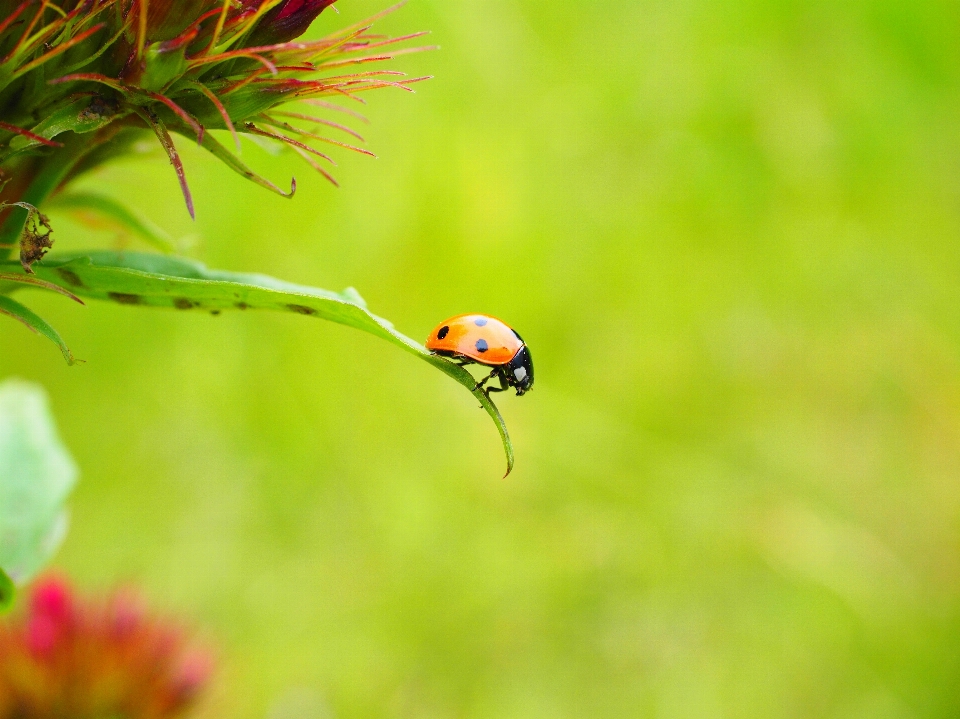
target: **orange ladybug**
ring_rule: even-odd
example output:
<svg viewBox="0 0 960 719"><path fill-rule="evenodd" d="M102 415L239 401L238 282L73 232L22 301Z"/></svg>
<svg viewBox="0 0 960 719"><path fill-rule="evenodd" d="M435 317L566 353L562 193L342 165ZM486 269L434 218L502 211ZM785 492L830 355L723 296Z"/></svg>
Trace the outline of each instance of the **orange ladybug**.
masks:
<svg viewBox="0 0 960 719"><path fill-rule="evenodd" d="M458 359L460 366L476 363L492 367L490 374L478 383L474 389L482 389L487 382L495 377L499 377L501 388L485 388L486 393L504 391L511 387L515 389L518 397L531 389L534 379L534 372L531 354L519 334L499 319L485 314L462 314L446 320L435 328L427 339L425 346L435 354Z"/></svg>

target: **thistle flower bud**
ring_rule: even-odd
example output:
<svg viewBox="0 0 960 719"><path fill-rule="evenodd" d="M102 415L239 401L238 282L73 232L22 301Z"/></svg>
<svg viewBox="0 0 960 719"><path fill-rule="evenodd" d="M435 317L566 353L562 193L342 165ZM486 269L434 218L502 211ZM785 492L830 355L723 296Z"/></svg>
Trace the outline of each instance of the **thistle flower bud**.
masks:
<svg viewBox="0 0 960 719"><path fill-rule="evenodd" d="M193 203L173 135L191 137L237 173L281 195L292 196L295 184L287 192L256 174L207 130L229 130L239 150L239 136L248 133L288 146L335 185L323 162L333 164L332 158L315 147L316 142L372 155L339 132L363 142L354 131L323 116L329 112L355 113L324 99L357 100L360 92L387 87L409 90L413 80L396 71L364 67L391 59L390 46L419 34L393 40L369 33L369 23L347 28L319 40L294 42L333 0L63 0L56 7L44 0L0 0L0 181L0 249L18 242L29 212L40 218L43 202L77 176L125 151L139 135L152 132L170 158L191 216ZM289 103L302 103L296 112L279 110Z"/></svg>
<svg viewBox="0 0 960 719"><path fill-rule="evenodd" d="M251 43L255 45L266 45L287 42L296 38L303 34L324 9L333 4L336 0L287 0L268 12L258 24L256 29L251 37Z"/></svg>

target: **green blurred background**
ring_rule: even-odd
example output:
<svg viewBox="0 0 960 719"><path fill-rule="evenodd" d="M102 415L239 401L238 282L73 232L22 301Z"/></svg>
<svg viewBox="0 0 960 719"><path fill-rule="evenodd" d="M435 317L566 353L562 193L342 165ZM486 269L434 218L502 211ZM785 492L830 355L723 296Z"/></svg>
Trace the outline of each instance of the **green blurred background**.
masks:
<svg viewBox="0 0 960 719"><path fill-rule="evenodd" d="M122 198L177 236L194 235L190 254L217 268L259 272L332 289L355 285L377 312L417 339L447 315L476 310L503 317L528 339L538 382L530 396L499 400L516 442L517 470L506 480L496 431L468 394L430 367L367 335L307 318L265 313L209 315L94 304L84 308L33 292L23 298L56 325L86 364L68 369L55 349L11 322L0 323L0 375L39 380L48 388L63 435L82 468L72 529L57 564L91 589L136 581L156 606L188 617L220 651L222 672L207 714L241 719L675 717L945 717L960 714L960 8L938 0L816 1L416 0L382 24L394 34L429 28L442 50L397 61L406 71L437 76L411 94L370 93L366 134L378 161L340 152L337 191L288 153L275 158L248 144L243 156L278 182L296 173L300 189L293 203L271 196L180 140L199 213L195 225L186 216L174 176L161 151L119 162L84 183ZM55 214L59 249L114 245L116 239ZM380 0L344 0L316 26L320 33L380 10Z"/></svg>

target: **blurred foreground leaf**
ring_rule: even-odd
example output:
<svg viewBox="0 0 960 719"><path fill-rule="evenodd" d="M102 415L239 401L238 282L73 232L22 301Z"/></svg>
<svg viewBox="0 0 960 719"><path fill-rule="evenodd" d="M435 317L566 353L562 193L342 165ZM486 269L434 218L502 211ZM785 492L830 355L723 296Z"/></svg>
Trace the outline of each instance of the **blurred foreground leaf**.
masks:
<svg viewBox="0 0 960 719"><path fill-rule="evenodd" d="M59 439L48 406L45 392L37 385L17 380L9 380L0 385L0 570L0 607L9 600L10 588L9 579L21 584L36 573L51 557L63 539L67 525L67 515L64 504L76 481L77 469L71 457Z"/></svg>
<svg viewBox="0 0 960 719"><path fill-rule="evenodd" d="M289 283L264 275L211 270L194 260L146 253L98 251L79 255L59 255L32 266L37 277L57 285L79 296L130 305L207 311L217 313L228 310L269 309L316 317L365 331L389 342L429 363L469 389L494 421L500 434L507 458L507 475L512 470L514 462L512 445L501 414L483 391L473 390L477 382L468 371L443 358L433 355L417 342L397 331L390 322L369 312L359 294L351 288L340 293ZM18 289L21 285L0 280L0 294ZM19 265L12 262L0 263L0 271L16 272Z"/></svg>
<svg viewBox="0 0 960 719"><path fill-rule="evenodd" d="M99 193L78 191L56 195L47 206L49 208L68 211L78 215L81 220L94 226L102 225L107 228L138 237L165 253L169 254L176 251L176 247L171 237L162 229L146 218L111 197Z"/></svg>

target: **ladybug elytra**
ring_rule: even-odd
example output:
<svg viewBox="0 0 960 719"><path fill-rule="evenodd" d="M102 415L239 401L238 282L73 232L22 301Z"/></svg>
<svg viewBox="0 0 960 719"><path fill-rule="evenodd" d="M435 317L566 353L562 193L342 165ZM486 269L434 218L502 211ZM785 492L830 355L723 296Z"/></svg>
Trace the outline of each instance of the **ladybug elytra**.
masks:
<svg viewBox="0 0 960 719"><path fill-rule="evenodd" d="M492 367L490 374L478 383L474 389L483 389L486 393L503 391L513 387L518 397L530 390L535 379L531 354L519 334L499 319L485 314L464 314L450 318L436 327L427 339L425 346L435 354L456 359L461 366L475 363ZM500 388L484 388L485 383L496 377L500 380Z"/></svg>

